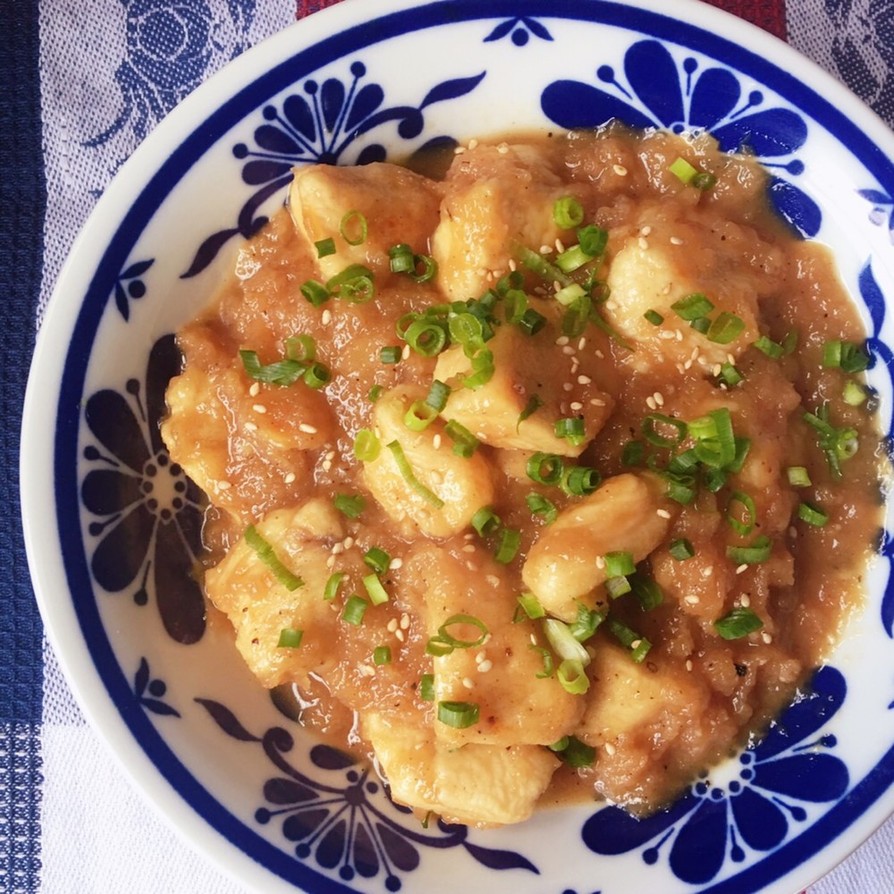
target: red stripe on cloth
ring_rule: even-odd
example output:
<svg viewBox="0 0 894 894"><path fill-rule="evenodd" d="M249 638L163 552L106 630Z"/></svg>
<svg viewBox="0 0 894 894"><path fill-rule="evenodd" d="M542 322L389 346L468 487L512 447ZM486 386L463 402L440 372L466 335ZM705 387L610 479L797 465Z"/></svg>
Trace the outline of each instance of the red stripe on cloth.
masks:
<svg viewBox="0 0 894 894"><path fill-rule="evenodd" d="M787 39L785 0L707 0L710 4L740 17L759 26L783 40Z"/></svg>
<svg viewBox="0 0 894 894"><path fill-rule="evenodd" d="M300 19L312 13L324 8L334 5L340 0L296 0L296 19Z"/></svg>
<svg viewBox="0 0 894 894"><path fill-rule="evenodd" d="M785 0L705 0L715 6L749 21L761 27L780 38L786 39ZM300 19L323 8L334 5L340 0L296 0L296 18Z"/></svg>

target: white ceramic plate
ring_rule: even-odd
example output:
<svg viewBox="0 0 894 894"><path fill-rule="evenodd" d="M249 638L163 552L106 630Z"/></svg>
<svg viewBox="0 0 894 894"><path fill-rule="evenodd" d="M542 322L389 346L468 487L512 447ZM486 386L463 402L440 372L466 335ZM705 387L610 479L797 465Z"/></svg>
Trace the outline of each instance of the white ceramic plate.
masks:
<svg viewBox="0 0 894 894"><path fill-rule="evenodd" d="M40 335L25 407L22 471L23 512L35 586L52 643L88 716L143 790L187 837L245 883L264 891L453 891L540 894L797 891L851 851L894 808L894 598L889 581L892 548L886 535L870 574L871 598L805 696L762 743L698 782L671 810L639 823L604 805L541 813L523 826L490 832L419 823L389 803L377 778L304 734L281 715L244 669L225 630L204 626L200 595L185 573L199 533L195 490L165 457L156 429L165 383L179 362L170 335L207 301L241 238L252 234L283 198L292 164L324 160L347 164L406 155L434 140L460 140L517 130L595 125L614 115L634 125L708 129L729 149L748 145L776 175L772 191L779 210L800 230L833 246L845 282L866 319L884 430L891 425L891 329L886 302L894 297L894 138L852 95L776 39L698 2L665 0L656 13L646 3L599 0L454 0L415 5L390 0L351 0L297 24L241 57L172 112L122 170L97 207L63 272Z"/></svg>

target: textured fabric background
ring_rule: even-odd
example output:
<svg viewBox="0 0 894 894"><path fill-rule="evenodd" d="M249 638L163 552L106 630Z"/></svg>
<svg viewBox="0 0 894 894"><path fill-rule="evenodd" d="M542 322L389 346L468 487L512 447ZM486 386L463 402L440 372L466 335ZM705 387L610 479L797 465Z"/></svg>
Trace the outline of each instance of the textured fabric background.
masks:
<svg viewBox="0 0 894 894"><path fill-rule="evenodd" d="M114 172L173 105L233 56L302 15L331 4L330 0L25 0L0 0L0 196L5 214L0 217L0 410L4 424L0 436L0 499L5 510L0 521L0 891L48 894L147 894L191 892L238 894L242 890L179 841L142 801L84 721L45 642L29 586L18 516L17 441L25 379L37 321L73 238ZM894 0L709 0L788 41L836 75L894 126ZM894 824L889 824L865 848L810 890L810 894L892 894L894 890Z"/></svg>

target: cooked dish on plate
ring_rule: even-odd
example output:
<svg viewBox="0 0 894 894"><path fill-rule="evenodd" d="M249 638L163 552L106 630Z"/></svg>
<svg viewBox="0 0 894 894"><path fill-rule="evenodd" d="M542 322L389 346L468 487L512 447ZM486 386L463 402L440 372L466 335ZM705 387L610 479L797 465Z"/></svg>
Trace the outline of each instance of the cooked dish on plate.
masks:
<svg viewBox="0 0 894 894"><path fill-rule="evenodd" d="M722 153L708 136L609 128L595 132L524 136L456 148L438 175L391 163L296 168L287 206L244 248L214 303L178 333L184 370L171 384L162 432L171 454L208 495L203 580L210 611L227 616L244 662L302 723L376 761L395 801L458 822L486 826L522 822L540 804L604 797L642 815L665 805L690 781L765 729L820 662L862 594L861 577L880 525L879 442L860 321L826 250L787 230L767 201L768 174L751 157Z"/></svg>

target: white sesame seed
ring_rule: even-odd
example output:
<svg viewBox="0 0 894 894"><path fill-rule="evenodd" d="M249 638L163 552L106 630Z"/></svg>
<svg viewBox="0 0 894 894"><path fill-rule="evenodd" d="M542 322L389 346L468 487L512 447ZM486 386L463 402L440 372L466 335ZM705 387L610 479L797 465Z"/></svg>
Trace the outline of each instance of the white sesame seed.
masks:
<svg viewBox="0 0 894 894"><path fill-rule="evenodd" d="M662 393L656 391L653 396L655 402L658 407L663 407L665 402L664 398Z"/></svg>
<svg viewBox="0 0 894 894"><path fill-rule="evenodd" d="M646 225L641 228L640 232L642 236L646 237L650 235L652 231L652 227L650 225Z"/></svg>
<svg viewBox="0 0 894 894"><path fill-rule="evenodd" d="M405 634L401 629L397 629L394 633L396 639L400 642L405 642Z"/></svg>
<svg viewBox="0 0 894 894"><path fill-rule="evenodd" d="M469 140L468 146L469 150L474 150L479 144L478 139L474 138Z"/></svg>
<svg viewBox="0 0 894 894"><path fill-rule="evenodd" d="M662 518L667 519L671 518L671 514L668 510L661 508L655 511L657 515Z"/></svg>
<svg viewBox="0 0 894 894"><path fill-rule="evenodd" d="M671 340L675 337L673 332L669 330L661 330L657 333L659 338L666 340Z"/></svg>
<svg viewBox="0 0 894 894"><path fill-rule="evenodd" d="M701 572L701 576L705 579L712 577L714 572L714 566L708 566L703 568Z"/></svg>
<svg viewBox="0 0 894 894"><path fill-rule="evenodd" d="M328 472L332 469L332 463L328 460L324 460L321 465L322 470Z"/></svg>
<svg viewBox="0 0 894 894"><path fill-rule="evenodd" d="M307 423L300 423L298 427L301 432L311 434L316 434L318 430L315 426Z"/></svg>
<svg viewBox="0 0 894 894"><path fill-rule="evenodd" d="M568 345L570 340L567 336L563 335L556 338L555 344L559 346L563 346Z"/></svg>
<svg viewBox="0 0 894 894"><path fill-rule="evenodd" d="M229 490L232 486L231 482L226 480L222 480L217 482L217 489L221 491Z"/></svg>
<svg viewBox="0 0 894 894"><path fill-rule="evenodd" d="M405 344L403 349L401 353L402 360L407 360L410 355L410 344Z"/></svg>
<svg viewBox="0 0 894 894"><path fill-rule="evenodd" d="M474 544L468 544L461 548L464 553L476 553L476 548Z"/></svg>
<svg viewBox="0 0 894 894"><path fill-rule="evenodd" d="M573 391L573 384L569 382L567 382L562 385L564 391L569 392Z"/></svg>
<svg viewBox="0 0 894 894"><path fill-rule="evenodd" d="M619 176L626 176L628 172L627 168L620 164L614 164L613 169L614 173Z"/></svg>
<svg viewBox="0 0 894 894"><path fill-rule="evenodd" d="M735 573L738 575L744 573L748 567L747 563L741 563L736 569Z"/></svg>
<svg viewBox="0 0 894 894"><path fill-rule="evenodd" d="M324 458L328 461L331 461L335 459L336 454L334 450L331 450L326 453Z"/></svg>
<svg viewBox="0 0 894 894"><path fill-rule="evenodd" d="M766 644L770 644L772 641L772 635L765 631L761 635L762 641Z"/></svg>
<svg viewBox="0 0 894 894"><path fill-rule="evenodd" d="M284 483L289 484L293 483L296 479L296 475L294 472L290 472L285 475L284 479Z"/></svg>
<svg viewBox="0 0 894 894"><path fill-rule="evenodd" d="M353 537L349 536L344 539L343 543L346 550L351 549L354 545L355 542Z"/></svg>
<svg viewBox="0 0 894 894"><path fill-rule="evenodd" d="M267 410L266 406L262 404L254 404L252 408L256 413L261 414L266 414Z"/></svg>
<svg viewBox="0 0 894 894"><path fill-rule="evenodd" d="M257 382L253 382L249 389L249 396L256 397L260 392L260 384Z"/></svg>
<svg viewBox="0 0 894 894"><path fill-rule="evenodd" d="M478 671L482 673L487 673L492 669L493 665L492 661L486 659L478 664Z"/></svg>
<svg viewBox="0 0 894 894"><path fill-rule="evenodd" d="M747 594L743 594L740 598L739 602L742 607L749 607L751 602L750 598Z"/></svg>
<svg viewBox="0 0 894 894"><path fill-rule="evenodd" d="M687 604L691 605L695 605L700 602L700 598L696 595L687 595L684 600Z"/></svg>
<svg viewBox="0 0 894 894"><path fill-rule="evenodd" d="M326 564L327 568L332 569L334 566L336 559L335 555L330 555L327 559Z"/></svg>
<svg viewBox="0 0 894 894"><path fill-rule="evenodd" d="M565 344L562 348L562 353L567 356L575 355L575 349L573 346Z"/></svg>
<svg viewBox="0 0 894 894"><path fill-rule="evenodd" d="M608 756L613 756L616 752L615 746L611 743L605 743L604 748L605 751Z"/></svg>
<svg viewBox="0 0 894 894"><path fill-rule="evenodd" d="M497 146L497 150L499 154L504 155L509 152L509 146L505 143L501 143Z"/></svg>
<svg viewBox="0 0 894 894"><path fill-rule="evenodd" d="M563 243L560 238L556 238L555 243L555 248L557 253L562 253L566 249Z"/></svg>
<svg viewBox="0 0 894 894"><path fill-rule="evenodd" d="M599 398L591 398L590 403L592 406L603 407L605 406L605 401Z"/></svg>
<svg viewBox="0 0 894 894"><path fill-rule="evenodd" d="M254 423L249 421L244 424L244 429L249 432L254 432L258 430L258 426Z"/></svg>
<svg viewBox="0 0 894 894"><path fill-rule="evenodd" d="M590 384L592 380L589 376L583 375L577 376L577 383L583 385Z"/></svg>
<svg viewBox="0 0 894 894"><path fill-rule="evenodd" d="M630 649L633 650L637 649L642 644L642 640L640 639L634 639L630 644Z"/></svg>
<svg viewBox="0 0 894 894"><path fill-rule="evenodd" d="M650 247L648 241L645 237L641 236L638 239L638 245L641 250L646 250Z"/></svg>
<svg viewBox="0 0 894 894"><path fill-rule="evenodd" d="M435 449L440 449L442 442L442 437L440 433L436 433L433 438L433 445Z"/></svg>
<svg viewBox="0 0 894 894"><path fill-rule="evenodd" d="M675 337L678 342L681 342L683 339L683 335L682 330L676 328L675 333Z"/></svg>
<svg viewBox="0 0 894 894"><path fill-rule="evenodd" d="M583 409L583 405L580 401L575 401L570 404L570 409L573 411L579 411Z"/></svg>
<svg viewBox="0 0 894 894"><path fill-rule="evenodd" d="M599 359L604 359L604 354L601 350L597 349L594 353L595 356Z"/></svg>
<svg viewBox="0 0 894 894"><path fill-rule="evenodd" d="M391 618L387 625L387 630L393 634L398 628L398 620L395 618Z"/></svg>
<svg viewBox="0 0 894 894"><path fill-rule="evenodd" d="M475 686L474 682L470 677L465 677L462 681L462 686L468 690L472 690Z"/></svg>
<svg viewBox="0 0 894 894"><path fill-rule="evenodd" d="M390 560L389 567L390 570L397 570L401 568L403 564L403 559L399 557L396 557Z"/></svg>
<svg viewBox="0 0 894 894"><path fill-rule="evenodd" d="M467 570L473 572L478 572L478 567L476 563L469 561L465 563Z"/></svg>
<svg viewBox="0 0 894 894"><path fill-rule="evenodd" d="M321 322L323 326L329 325L332 319L332 314L330 309L326 308L323 312L321 316Z"/></svg>
<svg viewBox="0 0 894 894"><path fill-rule="evenodd" d="M361 664L359 668L360 673L364 676L370 677L375 676L376 672L375 668L373 666L365 664Z"/></svg>
<svg viewBox="0 0 894 894"><path fill-rule="evenodd" d="M608 299L610 300L605 301L604 306L609 310L615 310L618 308L618 304L612 299Z"/></svg>
<svg viewBox="0 0 894 894"><path fill-rule="evenodd" d="M485 581L493 588L499 587L500 582L500 578L496 575L489 574L485 577Z"/></svg>
<svg viewBox="0 0 894 894"><path fill-rule="evenodd" d="M600 555L595 558L595 564L598 569L603 569L605 566L605 561L604 557Z"/></svg>
<svg viewBox="0 0 894 894"><path fill-rule="evenodd" d="M514 259L510 259L508 263L509 268L511 272L515 272L517 269L517 263Z"/></svg>
<svg viewBox="0 0 894 894"><path fill-rule="evenodd" d="M405 612L401 615L400 622L400 628L403 630L407 630L410 625L410 619L408 614Z"/></svg>
<svg viewBox="0 0 894 894"><path fill-rule="evenodd" d="M539 253L543 255L549 254L551 251L551 247L545 244L540 246Z"/></svg>
<svg viewBox="0 0 894 894"><path fill-rule="evenodd" d="M655 400L653 396L648 396L645 401L649 409L653 410L657 409Z"/></svg>
<svg viewBox="0 0 894 894"><path fill-rule="evenodd" d="M669 240L671 244L679 246L683 244L683 240L679 237L675 236L671 236Z"/></svg>
<svg viewBox="0 0 894 894"><path fill-rule="evenodd" d="M687 659L685 663L685 667L687 671L692 671L693 667L693 662L689 659Z"/></svg>

